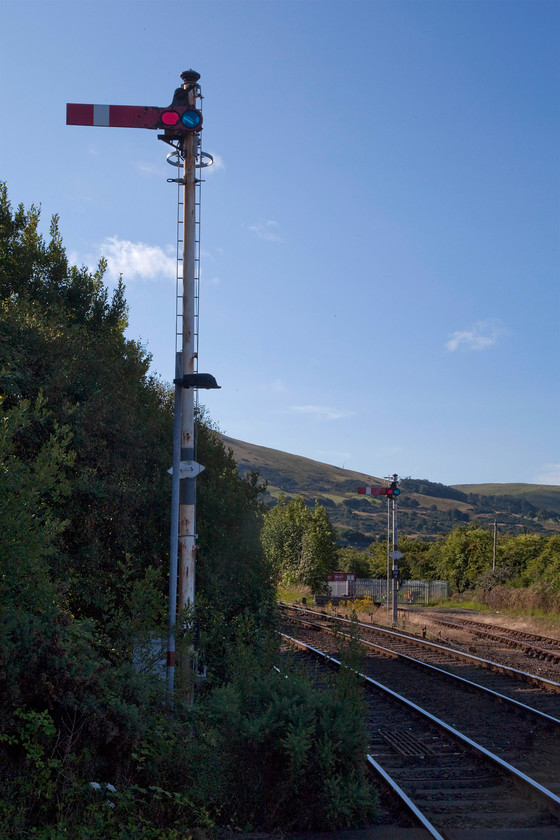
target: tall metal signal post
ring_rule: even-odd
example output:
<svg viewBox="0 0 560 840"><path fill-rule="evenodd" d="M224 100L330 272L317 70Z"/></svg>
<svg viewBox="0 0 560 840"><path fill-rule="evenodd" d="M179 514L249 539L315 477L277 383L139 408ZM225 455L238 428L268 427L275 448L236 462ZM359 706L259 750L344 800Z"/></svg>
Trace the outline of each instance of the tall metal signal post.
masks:
<svg viewBox="0 0 560 840"><path fill-rule="evenodd" d="M67 104L67 121L69 125L146 128L164 131L158 137L174 149L167 160L183 170L181 176L167 180L178 184L178 212L176 337L175 394L172 481L167 682L170 693L174 690L177 610L187 608L194 612L195 592L196 510L196 477L204 468L195 461L195 395L199 388L219 388L213 375L198 372L198 291L200 256L199 238L200 204L198 169L211 163L213 158L201 151L200 133L202 129L200 74L190 69L181 74L182 86L176 89L170 107Z"/></svg>
<svg viewBox="0 0 560 840"><path fill-rule="evenodd" d="M357 493L363 495L383 495L388 497L388 506L392 503L392 551L388 552L388 561L392 562L391 570L392 586L392 621L393 625L397 625L397 604L398 592L399 570L398 562L404 555L398 550L397 523L397 497L401 494L398 485L399 480L397 473L387 477L391 484L387 487L379 486L367 486L357 488Z"/></svg>

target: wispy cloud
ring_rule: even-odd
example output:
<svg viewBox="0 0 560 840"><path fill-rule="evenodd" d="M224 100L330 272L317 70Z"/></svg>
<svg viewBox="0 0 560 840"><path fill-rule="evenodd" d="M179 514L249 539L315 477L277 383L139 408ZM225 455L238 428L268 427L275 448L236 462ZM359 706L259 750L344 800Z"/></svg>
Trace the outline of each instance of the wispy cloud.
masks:
<svg viewBox="0 0 560 840"><path fill-rule="evenodd" d="M225 164L223 158L219 155L213 152L211 154L214 163L203 171L208 174L226 169Z"/></svg>
<svg viewBox="0 0 560 840"><path fill-rule="evenodd" d="M125 281L134 279L151 280L156 280L166 277L174 281L176 274L176 258L175 249L170 245L165 248L141 242L133 242L113 236L103 240L100 250L107 260L109 273L114 274L124 274Z"/></svg>
<svg viewBox="0 0 560 840"><path fill-rule="evenodd" d="M544 464L541 471L534 477L534 483L543 484L560 485L560 464Z"/></svg>
<svg viewBox="0 0 560 840"><path fill-rule="evenodd" d="M279 225L276 221L270 220L265 223L260 223L249 226L249 230L256 234L257 237L264 240L274 242L280 242L282 240L278 232Z"/></svg>
<svg viewBox="0 0 560 840"><path fill-rule="evenodd" d="M453 352L461 348L475 351L487 349L497 344L499 340L509 332L499 319L487 319L475 323L468 329L461 331L456 331L451 334L445 346L448 351Z"/></svg>
<svg viewBox="0 0 560 840"><path fill-rule="evenodd" d="M313 405L301 405L299 406L291 406L288 411L289 413L309 416L319 420L331 421L353 416L355 412L342 409L337 409L329 406Z"/></svg>

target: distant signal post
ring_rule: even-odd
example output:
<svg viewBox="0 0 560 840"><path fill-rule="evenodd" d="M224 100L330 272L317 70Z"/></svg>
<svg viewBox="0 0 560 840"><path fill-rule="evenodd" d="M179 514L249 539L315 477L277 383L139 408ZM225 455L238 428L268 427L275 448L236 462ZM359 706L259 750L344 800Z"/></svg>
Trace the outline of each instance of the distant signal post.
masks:
<svg viewBox="0 0 560 840"><path fill-rule="evenodd" d="M397 606L399 571L398 562L404 555L398 550L397 541L397 498L400 494L400 490L398 487L398 478L397 473L390 477L390 482L389 486L366 486L358 487L357 493L362 495L385 496L388 498L388 504L392 498L392 551L388 553L388 557L392 562L391 574L392 580L392 621L393 625L397 625Z"/></svg>
<svg viewBox="0 0 560 840"><path fill-rule="evenodd" d="M199 84L200 74L190 69L181 74L183 85L175 90L171 106L165 107L80 104L67 104L67 125L139 128L163 131L158 137L172 147L182 167L182 177L168 180L178 183L183 189L182 259L178 257L178 275L182 280L182 311L178 317L177 335L181 335L181 351L176 353L175 400L172 481L168 648L167 653L167 682L170 695L174 689L177 608L194 611L195 593L196 507L196 476L205 468L195 462L194 393L199 388L219 388L213 376L198 373L195 314L196 208L196 168L209 163L202 163L202 158L212 159L200 150L200 135L203 119L198 103L202 98ZM193 650L193 668L196 668L196 652Z"/></svg>

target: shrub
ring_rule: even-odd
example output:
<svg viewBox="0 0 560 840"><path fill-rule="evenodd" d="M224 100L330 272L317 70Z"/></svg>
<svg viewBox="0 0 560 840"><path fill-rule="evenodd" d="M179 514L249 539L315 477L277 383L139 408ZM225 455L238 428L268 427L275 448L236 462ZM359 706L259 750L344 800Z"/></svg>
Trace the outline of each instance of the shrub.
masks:
<svg viewBox="0 0 560 840"><path fill-rule="evenodd" d="M286 675L275 670L253 669L239 671L234 681L215 690L199 709L198 753L196 763L199 768L197 798L200 802L211 803L211 817L236 829L322 830L350 826L371 817L375 806L375 796L359 758L366 753L363 705L342 680L319 689L314 687L306 675L296 669Z"/></svg>

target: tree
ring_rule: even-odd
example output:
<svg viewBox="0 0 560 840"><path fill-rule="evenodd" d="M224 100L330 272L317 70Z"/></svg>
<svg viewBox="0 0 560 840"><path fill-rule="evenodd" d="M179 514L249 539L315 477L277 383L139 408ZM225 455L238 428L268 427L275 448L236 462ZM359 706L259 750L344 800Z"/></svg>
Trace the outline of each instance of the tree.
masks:
<svg viewBox="0 0 560 840"><path fill-rule="evenodd" d="M448 581L460 592L470 587L484 571L488 570L491 566L493 547L493 537L491 532L480 527L466 526L460 526L452 531L441 545L440 561L438 567L439 576L443 579Z"/></svg>
<svg viewBox="0 0 560 840"><path fill-rule="evenodd" d="M206 467L197 481L197 514L196 611L201 623L206 651L214 676L224 677L225 671L217 667L217 663L225 661L227 654L238 642L238 636L251 636L256 645L274 624L274 605L275 583L273 569L263 551L260 536L264 512L262 497L265 487L254 472L241 477L231 451L226 449L217 430L202 410L197 419L197 460Z"/></svg>
<svg viewBox="0 0 560 840"><path fill-rule="evenodd" d="M167 550L170 447L172 420L169 390L149 375L150 358L140 344L125 337L127 311L122 280L118 282L111 299L103 282L104 260L94 273L68 265L56 217L52 221L47 244L37 230L41 214L37 208L11 210L5 185L0 185L0 383L5 411L42 394L50 411L41 424L35 423L19 432L16 442L21 457L31 463L56 425L67 428L75 458L67 476L72 489L64 500L53 501L53 512L67 522L56 551L50 557L52 575L65 581L73 614L104 619L104 627L111 629L107 617L110 605L127 603L123 585L128 577L141 578L156 556L164 556ZM112 574L117 567L123 574Z"/></svg>
<svg viewBox="0 0 560 840"><path fill-rule="evenodd" d="M506 566L510 571L510 576L522 580L527 568L535 562L545 548L547 541L546 537L539 534L519 534L515 536L508 535L498 540L497 553L497 566Z"/></svg>
<svg viewBox="0 0 560 840"><path fill-rule="evenodd" d="M288 501L285 496L281 494L277 504L266 513L262 533L262 542L266 556L275 572L288 584L301 584L310 587L313 593L327 592L327 575L337 567L337 552L335 540L335 532L325 508L318 504L310 511L301 495Z"/></svg>
<svg viewBox="0 0 560 840"><path fill-rule="evenodd" d="M47 244L38 233L39 210L10 209L5 187L0 187L0 822L6 836L117 838L192 836L194 827L211 825L210 810L221 819L226 809L245 818L244 807L232 808L240 766L231 764L231 741L225 736L218 754L220 697L231 696L227 683L237 673L244 722L235 744L240 756L257 752L256 764L275 771L276 745L269 739L271 714L277 722L275 733L289 742L282 771L302 755L301 775L287 778L281 772L279 789L287 804L305 796L300 783L308 756L325 764L313 775L314 791L328 786L330 812L325 812L324 793L315 794L316 818L343 824L369 809L369 788L353 757L366 743L360 716L346 714L346 703L326 699L323 692L296 691L270 667L278 645L273 623L273 576L260 545L263 488L255 474L240 479L234 460L205 416L198 417L198 456L206 468L199 482L197 608L203 632L211 647L211 676L194 711L177 697L172 711L164 700L165 682L134 656L140 637L151 641L161 623L166 581L169 522L172 411L169 389L149 375L150 358L141 345L126 338L126 305L122 281L110 297L103 283L104 261L94 273L68 265L55 217ZM319 509L308 518L302 564L332 551L327 523ZM231 765L233 775L220 777L222 798L204 799L208 779L200 773L200 754L205 752L209 774L220 761ZM312 745L302 754L300 731L291 726L316 715L317 749ZM264 684L260 694L248 685L246 663L251 657L259 663ZM110 808L88 784L89 779L114 784ZM260 794L254 810L267 815L270 800ZM282 717L276 713L293 693L292 711ZM239 788L255 800L250 776Z"/></svg>
<svg viewBox="0 0 560 840"><path fill-rule="evenodd" d="M338 570L355 574L359 578L366 578L371 576L371 568L369 560L365 552L353 547L346 546L338 549Z"/></svg>
<svg viewBox="0 0 560 840"><path fill-rule="evenodd" d="M337 558L336 535L325 508L317 504L308 514L303 534L301 561L299 572L301 581L310 588L313 593L326 592L328 574L337 568Z"/></svg>

